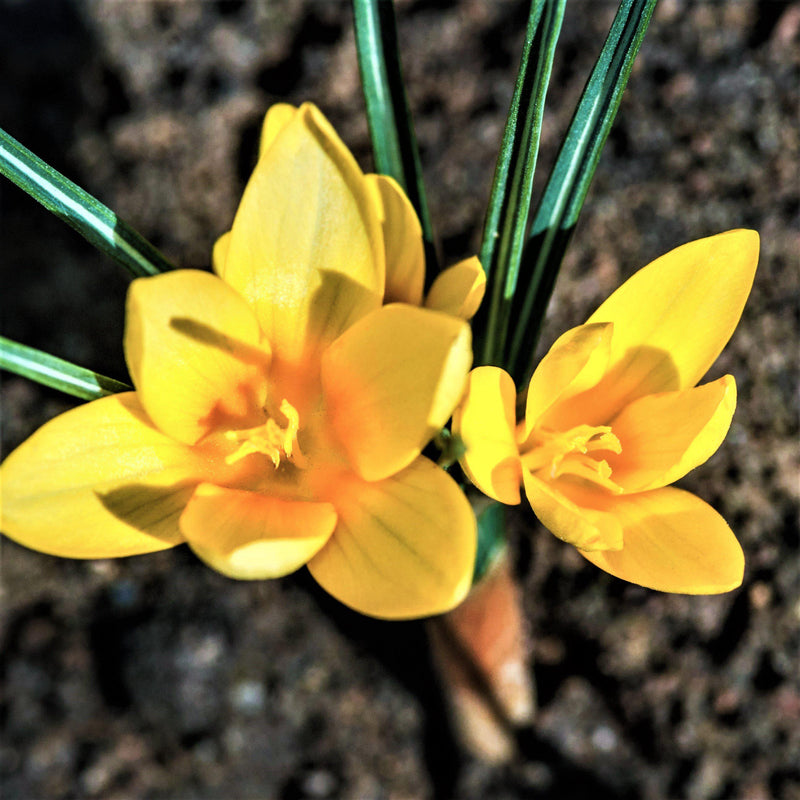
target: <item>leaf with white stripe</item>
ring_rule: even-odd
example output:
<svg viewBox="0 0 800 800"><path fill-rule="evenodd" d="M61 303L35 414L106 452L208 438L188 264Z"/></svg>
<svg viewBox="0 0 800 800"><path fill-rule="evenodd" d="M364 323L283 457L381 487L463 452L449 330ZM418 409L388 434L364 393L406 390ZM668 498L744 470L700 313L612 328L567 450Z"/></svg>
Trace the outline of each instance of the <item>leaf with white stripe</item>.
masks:
<svg viewBox="0 0 800 800"><path fill-rule="evenodd" d="M151 276L175 268L172 264L152 245L108 208L31 152L0 128L0 172L49 210L76 230L95 246L119 262L135 277Z"/></svg>
<svg viewBox="0 0 800 800"><path fill-rule="evenodd" d="M92 400L119 392L130 391L132 387L31 347L0 337L0 368L84 400Z"/></svg>

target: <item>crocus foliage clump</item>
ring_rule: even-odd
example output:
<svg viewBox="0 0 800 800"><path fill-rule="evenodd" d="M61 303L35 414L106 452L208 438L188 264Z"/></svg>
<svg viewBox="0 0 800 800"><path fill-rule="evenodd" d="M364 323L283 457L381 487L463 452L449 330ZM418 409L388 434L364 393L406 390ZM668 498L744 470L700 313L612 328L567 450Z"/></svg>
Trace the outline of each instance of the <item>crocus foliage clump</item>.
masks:
<svg viewBox="0 0 800 800"><path fill-rule="evenodd" d="M735 230L680 246L637 272L604 302L584 324L566 332L554 344L532 375L524 402L524 417L517 421L515 383L504 370L489 365L472 371L464 401L454 416L454 428L467 448L461 464L475 485L492 498L508 504L519 504L521 484L536 516L554 535L575 546L586 559L617 577L662 591L701 594L729 591L742 583L743 552L729 526L713 508L690 492L669 486L715 453L727 433L736 404L736 383L731 375L697 386L727 342L739 319L751 287L758 258L758 235L753 231Z"/></svg>
<svg viewBox="0 0 800 800"><path fill-rule="evenodd" d="M469 318L480 302L484 280L476 258L444 271L423 298L425 265L419 223L405 195L391 179L364 174L318 108L276 105L265 120L259 158L231 228L214 249L215 274L184 269L134 281L128 295L124 348L135 391L98 399L53 419L10 455L2 467L3 531L27 547L65 557L104 558L157 551L185 542L212 568L239 579L273 578L305 565L327 591L359 612L389 619L440 613L456 605L470 588L476 547L476 520L457 482L420 452L447 421L462 395L472 359Z"/></svg>

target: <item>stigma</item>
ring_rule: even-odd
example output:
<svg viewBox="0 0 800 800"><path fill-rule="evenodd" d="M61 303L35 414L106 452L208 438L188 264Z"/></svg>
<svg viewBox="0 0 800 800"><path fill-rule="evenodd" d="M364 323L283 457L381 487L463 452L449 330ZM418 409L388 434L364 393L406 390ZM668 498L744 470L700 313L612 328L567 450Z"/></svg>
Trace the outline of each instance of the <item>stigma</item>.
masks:
<svg viewBox="0 0 800 800"><path fill-rule="evenodd" d="M259 453L268 457L276 469L284 462L290 462L299 468L306 468L307 459L301 450L298 441L298 435L300 428L299 414L295 408L287 399L282 399L277 415L267 414L266 421L250 429L228 431L224 436L227 440L241 443L238 448L225 458L225 463L230 465L239 461L249 455ZM277 416L282 417L282 421L275 420Z"/></svg>
<svg viewBox="0 0 800 800"><path fill-rule="evenodd" d="M564 476L571 476L587 480L616 494L623 491L611 478L612 470L607 461L599 455L604 451L620 454L622 449L620 442L609 426L579 425L565 432L537 428L523 445L522 461L532 473L542 473L546 479L551 480Z"/></svg>

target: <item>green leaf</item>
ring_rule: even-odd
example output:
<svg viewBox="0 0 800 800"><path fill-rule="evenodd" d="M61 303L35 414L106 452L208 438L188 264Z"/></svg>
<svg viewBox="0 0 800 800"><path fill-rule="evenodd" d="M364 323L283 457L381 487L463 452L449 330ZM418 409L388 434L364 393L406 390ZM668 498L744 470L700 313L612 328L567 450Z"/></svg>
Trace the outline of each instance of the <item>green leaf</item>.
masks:
<svg viewBox="0 0 800 800"><path fill-rule="evenodd" d="M10 340L0 336L0 368L25 377L83 400L92 400L112 394L132 390L130 386L73 364L65 360Z"/></svg>
<svg viewBox="0 0 800 800"><path fill-rule="evenodd" d="M537 160L545 100L551 74L556 45L560 33L566 0L532 0L517 80L498 157L479 258L487 274L487 301L475 324L482 339L481 363L498 365L502 356L508 332L509 319L528 229L534 173Z"/></svg>
<svg viewBox="0 0 800 800"><path fill-rule="evenodd" d="M353 0L357 54L375 162L376 172L393 177L404 189L416 211L422 225L426 256L426 285L430 286L438 270L433 231L427 204L418 149L411 114L403 81L397 38L397 28L392 0Z"/></svg>
<svg viewBox="0 0 800 800"><path fill-rule="evenodd" d="M480 581L504 551L507 544L506 535L506 506L481 496L475 504L478 533L476 559L472 581L473 585Z"/></svg>
<svg viewBox="0 0 800 800"><path fill-rule="evenodd" d="M0 128L0 172L53 213L69 224L95 246L122 264L134 277L149 276L174 268L158 250L104 205L32 153Z"/></svg>
<svg viewBox="0 0 800 800"><path fill-rule="evenodd" d="M532 361L541 325L563 256L575 226L607 137L616 115L635 58L641 45L657 0L622 0L603 48L583 92L533 220L521 270L521 278L527 289L515 298L512 311L515 330L503 361L519 386L524 386L532 371Z"/></svg>

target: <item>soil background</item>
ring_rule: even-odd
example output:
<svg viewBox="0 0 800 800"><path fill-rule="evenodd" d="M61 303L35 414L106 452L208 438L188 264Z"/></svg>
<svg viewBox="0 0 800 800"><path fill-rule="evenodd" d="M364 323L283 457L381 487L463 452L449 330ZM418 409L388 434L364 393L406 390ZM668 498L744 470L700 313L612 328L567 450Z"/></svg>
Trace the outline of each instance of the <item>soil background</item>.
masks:
<svg viewBox="0 0 800 800"><path fill-rule="evenodd" d="M421 623L381 623L356 616L319 591L305 572L273 582L235 583L205 568L186 548L116 561L61 561L3 541L0 787L5 800L57 798L249 799L368 798L792 800L800 799L800 566L798 438L800 3L746 0L714 3L660 0L557 285L542 340L543 351L564 330L579 323L632 271L681 243L735 227L755 228L762 236L761 266L740 327L708 377L735 374L740 401L730 434L718 453L680 483L717 507L738 534L748 561L742 589L717 597L669 596L628 585L593 568L521 511L513 546L528 622L540 708L535 724L520 735L520 755L509 767L490 767L461 754L446 720ZM254 161L260 120L272 102L313 100L323 109L366 170L372 166L348 3L301 0L250 2L157 2L110 0L0 0L0 125L117 212L182 267L208 268L213 241L228 227ZM399 38L435 224L448 262L475 252L521 43L528 5L520 0L406 0L398 3ZM8 182L2 181L2 334L125 380L121 343L126 274ZM615 10L605 0L571 0L567 10L547 106L539 173L545 175ZM3 449L6 453L72 400L14 376L2 376Z"/></svg>

